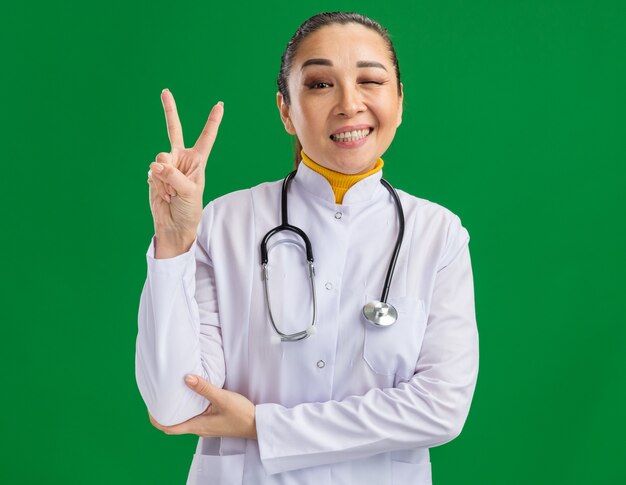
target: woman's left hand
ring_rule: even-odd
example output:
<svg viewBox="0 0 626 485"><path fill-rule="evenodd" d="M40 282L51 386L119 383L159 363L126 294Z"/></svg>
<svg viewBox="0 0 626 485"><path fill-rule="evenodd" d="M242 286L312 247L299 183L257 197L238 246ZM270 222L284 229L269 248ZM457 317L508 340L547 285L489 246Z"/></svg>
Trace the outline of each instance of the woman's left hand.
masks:
<svg viewBox="0 0 626 485"><path fill-rule="evenodd" d="M207 398L211 403L203 413L177 425L169 426L164 426L159 423L150 415L150 419L153 426L167 434L177 435L182 434L193 434L204 437L233 437L253 439L257 439L255 415L255 405L243 395L216 387L201 377L193 375L189 375L184 379L187 386L197 393Z"/></svg>

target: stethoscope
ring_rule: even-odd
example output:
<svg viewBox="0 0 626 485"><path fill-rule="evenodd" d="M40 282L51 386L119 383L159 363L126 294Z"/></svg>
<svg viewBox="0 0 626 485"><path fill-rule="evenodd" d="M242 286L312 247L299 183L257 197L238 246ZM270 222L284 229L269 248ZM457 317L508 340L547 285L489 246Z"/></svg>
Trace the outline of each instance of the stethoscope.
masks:
<svg viewBox="0 0 626 485"><path fill-rule="evenodd" d="M276 334L275 342L290 342L302 340L316 332L317 302L316 302L314 261L311 243L305 232L299 228L288 223L287 194L290 183L298 171L293 171L283 180L281 197L282 217L281 225L270 230L263 238L260 246L261 252L261 260L265 298L271 324ZM278 328L271 309L268 286L269 275L268 270L268 254L267 243L271 237L282 231L292 232L300 236L304 242L313 304L313 314L310 326L304 330L290 334L284 333ZM377 327L387 327L396 322L398 314L394 306L388 303L387 299L393 274L403 239L404 229L404 215L400 199L394 188L385 180L381 178L381 182L394 198L399 220L399 229L397 239L387 272L381 297L379 301L368 302L363 308L362 313L367 321Z"/></svg>

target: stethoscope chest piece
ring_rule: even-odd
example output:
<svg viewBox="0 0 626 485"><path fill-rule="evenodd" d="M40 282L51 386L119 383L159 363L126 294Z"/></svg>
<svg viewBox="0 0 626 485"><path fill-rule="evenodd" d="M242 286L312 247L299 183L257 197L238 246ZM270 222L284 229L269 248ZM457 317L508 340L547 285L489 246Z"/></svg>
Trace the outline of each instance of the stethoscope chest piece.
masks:
<svg viewBox="0 0 626 485"><path fill-rule="evenodd" d="M396 308L385 302L377 301L373 301L366 304L363 308L363 314L368 322L376 326L381 327L389 326L396 322L398 314Z"/></svg>

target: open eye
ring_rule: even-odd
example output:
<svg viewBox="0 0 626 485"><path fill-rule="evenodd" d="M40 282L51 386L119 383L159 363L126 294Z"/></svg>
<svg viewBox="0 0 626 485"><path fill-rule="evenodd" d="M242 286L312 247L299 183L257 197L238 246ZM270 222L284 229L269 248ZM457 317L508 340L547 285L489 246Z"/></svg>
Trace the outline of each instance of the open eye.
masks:
<svg viewBox="0 0 626 485"><path fill-rule="evenodd" d="M313 81L315 82L307 83L307 87L310 89L322 89L327 88L331 86L331 84L323 81Z"/></svg>

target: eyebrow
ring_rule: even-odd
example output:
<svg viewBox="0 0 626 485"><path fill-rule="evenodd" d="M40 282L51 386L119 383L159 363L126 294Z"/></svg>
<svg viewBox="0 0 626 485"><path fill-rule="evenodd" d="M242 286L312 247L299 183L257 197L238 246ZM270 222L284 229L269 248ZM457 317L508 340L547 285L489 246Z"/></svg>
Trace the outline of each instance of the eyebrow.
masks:
<svg viewBox="0 0 626 485"><path fill-rule="evenodd" d="M333 67L333 63L328 59L318 58L314 58L306 61L302 64L301 70L308 66L315 65L329 66ZM374 61L357 61L357 68L367 68L369 67L380 68L387 71L384 65L378 62Z"/></svg>
<svg viewBox="0 0 626 485"><path fill-rule="evenodd" d="M388 71L387 70L384 65L378 62L374 61L361 61L357 62L357 67L362 68L369 67L380 68L386 71Z"/></svg>

